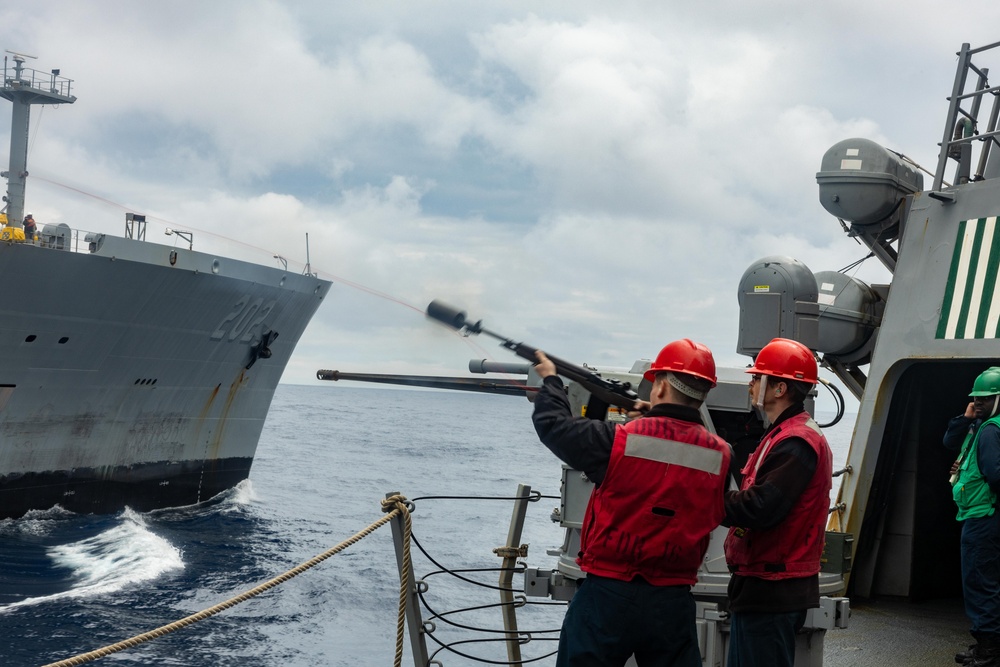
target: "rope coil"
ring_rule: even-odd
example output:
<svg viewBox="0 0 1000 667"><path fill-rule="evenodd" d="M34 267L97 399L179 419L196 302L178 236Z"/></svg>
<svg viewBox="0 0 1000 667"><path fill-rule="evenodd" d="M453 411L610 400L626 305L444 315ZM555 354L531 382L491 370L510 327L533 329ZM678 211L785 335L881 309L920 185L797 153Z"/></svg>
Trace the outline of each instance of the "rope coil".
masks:
<svg viewBox="0 0 1000 667"><path fill-rule="evenodd" d="M404 535L403 548L405 564L410 565L411 518L409 501L402 495L395 495L381 501L384 516L361 531L326 551L272 579L232 598L179 620L111 645L43 666L48 667L69 667L81 665L160 637L210 617L260 594L302 573L359 541L387 523L400 516L404 523ZM401 667L404 625L407 592L409 587L408 567L403 567L400 585L400 599L397 632L395 667Z"/></svg>

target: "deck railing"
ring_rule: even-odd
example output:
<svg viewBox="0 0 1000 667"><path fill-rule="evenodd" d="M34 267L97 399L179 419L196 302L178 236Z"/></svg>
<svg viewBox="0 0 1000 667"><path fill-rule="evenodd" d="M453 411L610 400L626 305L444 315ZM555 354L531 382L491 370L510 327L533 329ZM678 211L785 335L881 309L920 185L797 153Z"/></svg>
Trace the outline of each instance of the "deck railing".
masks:
<svg viewBox="0 0 1000 667"><path fill-rule="evenodd" d="M3 89L25 88L25 86L65 97L72 97L72 86L73 80L60 76L58 68L47 72L24 67L17 68L17 60L12 65L5 57L4 62Z"/></svg>

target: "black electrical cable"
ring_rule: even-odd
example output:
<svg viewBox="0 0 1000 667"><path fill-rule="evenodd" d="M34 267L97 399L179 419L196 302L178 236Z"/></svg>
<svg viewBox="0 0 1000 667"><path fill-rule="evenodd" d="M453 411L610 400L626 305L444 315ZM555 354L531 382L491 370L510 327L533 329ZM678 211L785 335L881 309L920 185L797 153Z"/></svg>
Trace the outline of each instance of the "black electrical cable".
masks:
<svg viewBox="0 0 1000 667"><path fill-rule="evenodd" d="M817 424L821 428L827 428L836 425L842 418L845 412L845 403L843 395L835 385L819 377L818 380L834 397L837 407L837 412L833 420L827 423Z"/></svg>

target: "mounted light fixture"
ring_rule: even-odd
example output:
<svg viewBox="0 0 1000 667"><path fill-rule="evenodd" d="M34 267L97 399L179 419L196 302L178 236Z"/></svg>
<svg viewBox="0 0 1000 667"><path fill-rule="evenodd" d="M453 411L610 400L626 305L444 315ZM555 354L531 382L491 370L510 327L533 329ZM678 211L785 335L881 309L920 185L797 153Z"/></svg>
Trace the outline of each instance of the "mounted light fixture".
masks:
<svg viewBox="0 0 1000 667"><path fill-rule="evenodd" d="M167 236L175 234L185 240L189 242L189 250L193 250L193 233L188 231L176 230L170 228L166 228L164 232Z"/></svg>

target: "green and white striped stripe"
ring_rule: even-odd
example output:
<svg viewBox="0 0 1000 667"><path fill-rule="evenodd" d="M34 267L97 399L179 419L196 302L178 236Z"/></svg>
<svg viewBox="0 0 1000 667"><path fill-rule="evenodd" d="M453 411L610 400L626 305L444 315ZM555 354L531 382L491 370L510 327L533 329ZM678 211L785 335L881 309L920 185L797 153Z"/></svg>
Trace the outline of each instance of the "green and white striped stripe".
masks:
<svg viewBox="0 0 1000 667"><path fill-rule="evenodd" d="M936 337L940 339L979 339L1000 337L1000 291L997 284L998 270L1000 263L1000 227L995 216L963 221L959 225L955 247L944 296Z"/></svg>

